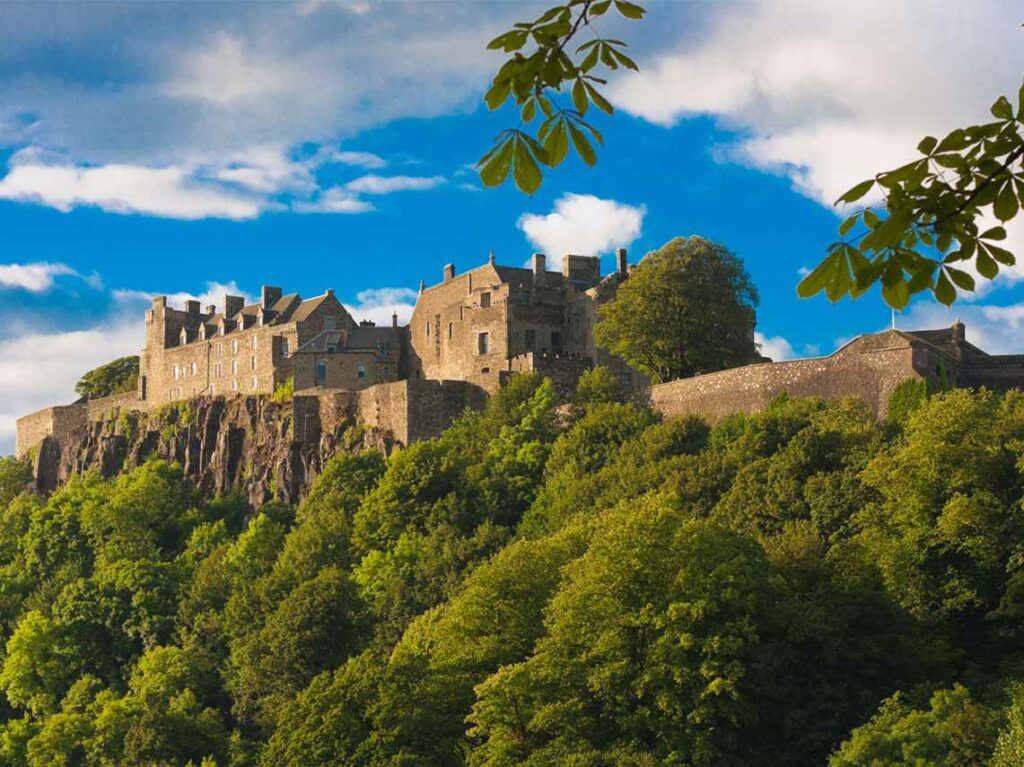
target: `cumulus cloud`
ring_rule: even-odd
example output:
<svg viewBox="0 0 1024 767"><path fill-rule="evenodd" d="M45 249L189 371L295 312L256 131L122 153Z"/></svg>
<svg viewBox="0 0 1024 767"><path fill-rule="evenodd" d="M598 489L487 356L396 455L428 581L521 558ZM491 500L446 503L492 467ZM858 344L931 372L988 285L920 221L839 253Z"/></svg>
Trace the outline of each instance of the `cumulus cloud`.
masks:
<svg viewBox="0 0 1024 767"><path fill-rule="evenodd" d="M83 373L118 357L138 353L144 344L144 326L140 318L133 316L86 330L48 334L29 334L0 341L0 454L14 453L15 423L18 417L50 405L70 402L75 399L74 386Z"/></svg>
<svg viewBox="0 0 1024 767"><path fill-rule="evenodd" d="M374 174L368 174L347 183L345 187L349 192L379 195L388 194L399 191L415 190L419 191L432 189L446 182L445 178L440 176L420 177L400 175L387 177Z"/></svg>
<svg viewBox="0 0 1024 767"><path fill-rule="evenodd" d="M646 210L645 206L634 206L594 196L568 193L555 202L554 210L547 215L523 214L516 223L532 244L541 251L552 256L569 254L594 255L629 245L639 237Z"/></svg>
<svg viewBox="0 0 1024 767"><path fill-rule="evenodd" d="M391 325L393 313L397 313L399 323L404 325L408 323L418 295L416 291L406 288L381 288L365 290L356 294L356 303L345 306L357 320L369 319L379 325Z"/></svg>
<svg viewBox="0 0 1024 767"><path fill-rule="evenodd" d="M328 161L369 169L377 169L385 167L386 161L378 155L372 153L359 151L332 151L328 157Z"/></svg>
<svg viewBox="0 0 1024 767"><path fill-rule="evenodd" d="M762 355L768 357L775 362L792 359L798 357L789 341L785 338L781 336L767 336L760 332L755 331L755 342L758 346Z"/></svg>
<svg viewBox="0 0 1024 767"><path fill-rule="evenodd" d="M166 296L169 306L176 308L182 308L187 301L192 300L200 301L201 306L214 305L220 310L223 308L225 295L241 296L249 304L256 303L256 298L239 287L236 281L232 280L226 283L215 281L205 281L205 288L201 293L181 292L164 293L133 289L120 289L112 291L112 295L125 311L139 304L151 302L154 297L161 295Z"/></svg>
<svg viewBox="0 0 1024 767"><path fill-rule="evenodd" d="M908 310L897 316L896 328L910 330L948 327L958 318L966 325L967 340L991 354L1018 354L1022 352L1021 333L1024 328L1024 302L1003 305L979 303L961 304L951 307L946 307L932 301L922 301L915 304Z"/></svg>
<svg viewBox="0 0 1024 767"><path fill-rule="evenodd" d="M48 291L53 286L55 277L65 275L77 275L76 271L65 264L57 263L38 262L26 264L0 264L0 288L13 288L25 290L35 293L42 293Z"/></svg>

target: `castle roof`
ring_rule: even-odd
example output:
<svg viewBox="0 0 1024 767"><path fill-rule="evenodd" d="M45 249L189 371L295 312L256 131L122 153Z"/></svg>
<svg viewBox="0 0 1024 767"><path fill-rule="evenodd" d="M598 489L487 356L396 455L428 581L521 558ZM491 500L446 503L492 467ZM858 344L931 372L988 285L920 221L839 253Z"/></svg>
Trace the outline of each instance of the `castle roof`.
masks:
<svg viewBox="0 0 1024 767"><path fill-rule="evenodd" d="M398 328L387 326L380 327L363 325L356 327L349 331L333 330L322 331L297 349L295 353L320 352L326 352L329 346L333 346L339 351L369 351L376 352L379 343L385 343L394 344L396 349L400 339L400 332Z"/></svg>

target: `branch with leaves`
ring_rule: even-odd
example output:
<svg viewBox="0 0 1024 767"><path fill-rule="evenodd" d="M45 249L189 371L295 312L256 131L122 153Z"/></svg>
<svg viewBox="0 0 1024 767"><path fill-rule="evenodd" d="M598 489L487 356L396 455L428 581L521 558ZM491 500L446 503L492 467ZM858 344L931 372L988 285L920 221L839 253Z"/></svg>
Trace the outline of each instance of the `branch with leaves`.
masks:
<svg viewBox="0 0 1024 767"><path fill-rule="evenodd" d="M969 292L976 290L975 278L962 267L972 263L978 275L990 280L996 277L1001 267L1012 267L1017 262L1013 253L996 244L1007 237L1001 224L982 229L978 224L990 214L1002 224L1016 217L1024 205L1024 84L1018 94L1016 110L1007 97L1000 97L990 108L995 121L954 130L941 140L928 135L918 145L919 159L853 186L835 204L853 204L877 188L883 191L883 203L855 210L838 226L841 239L830 246L828 257L798 285L799 296L806 297L824 291L833 302L846 295L856 298L880 281L884 300L894 309L903 309L914 294L930 290L938 301L948 306L955 301L958 289Z"/></svg>
<svg viewBox="0 0 1024 767"><path fill-rule="evenodd" d="M591 105L610 115L615 109L599 90L608 82L599 75L622 68L638 71L637 64L622 51L627 45L621 40L602 38L596 29L595 20L613 9L625 19L640 20L646 9L625 0L572 0L548 10L532 22L515 24L512 29L491 41L488 47L512 55L497 72L484 98L489 109L497 110L511 98L520 110L520 124L499 133L490 151L476 165L484 186L493 187L504 183L511 173L517 188L532 195L543 182L543 165L553 169L565 160L571 146L586 164L592 166L598 161L592 140L603 146L603 136L585 117ZM583 33L590 34L590 39L576 46L573 54L568 53L570 45ZM568 91L572 106L562 106L559 99ZM542 115L542 119L535 133L530 127Z"/></svg>

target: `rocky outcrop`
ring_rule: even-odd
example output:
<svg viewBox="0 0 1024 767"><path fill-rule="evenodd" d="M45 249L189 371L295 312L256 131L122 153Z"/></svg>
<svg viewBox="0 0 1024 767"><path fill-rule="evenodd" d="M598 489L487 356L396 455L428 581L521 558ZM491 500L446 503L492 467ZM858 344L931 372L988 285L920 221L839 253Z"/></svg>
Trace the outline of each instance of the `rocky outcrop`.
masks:
<svg viewBox="0 0 1024 767"><path fill-rule="evenodd" d="M239 490L254 508L276 498L292 504L301 500L327 461L337 453L373 447L390 453L395 443L392 433L359 425L354 414L337 418L300 442L295 436L293 403L278 404L268 397L198 398L149 412L116 408L69 434L46 436L32 452L37 490L49 492L63 485L72 477L94 469L107 478L129 470L154 457L181 464L185 475L206 498Z"/></svg>

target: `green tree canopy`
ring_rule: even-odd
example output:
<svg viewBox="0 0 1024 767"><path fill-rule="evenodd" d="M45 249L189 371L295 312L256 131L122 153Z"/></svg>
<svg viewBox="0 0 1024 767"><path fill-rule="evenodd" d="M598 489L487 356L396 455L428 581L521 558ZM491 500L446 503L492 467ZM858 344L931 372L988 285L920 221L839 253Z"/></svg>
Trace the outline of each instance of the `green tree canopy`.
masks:
<svg viewBox="0 0 1024 767"><path fill-rule="evenodd" d="M80 395L94 399L118 393L133 391L137 387L139 368L139 359L136 355L120 358L85 373L76 384L75 391Z"/></svg>
<svg viewBox="0 0 1024 767"><path fill-rule="evenodd" d="M741 260L724 246L698 236L675 238L647 256L632 270L614 298L600 308L595 337L599 345L622 357L632 365L663 382L749 363L759 358L753 336L757 291Z"/></svg>

